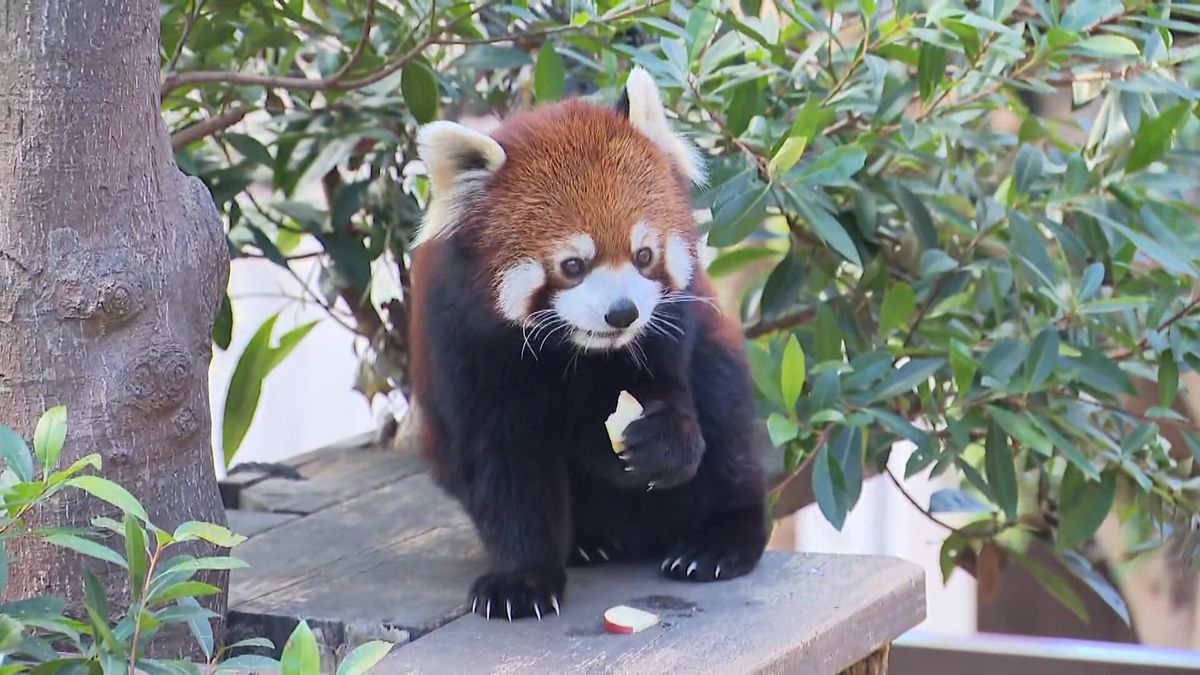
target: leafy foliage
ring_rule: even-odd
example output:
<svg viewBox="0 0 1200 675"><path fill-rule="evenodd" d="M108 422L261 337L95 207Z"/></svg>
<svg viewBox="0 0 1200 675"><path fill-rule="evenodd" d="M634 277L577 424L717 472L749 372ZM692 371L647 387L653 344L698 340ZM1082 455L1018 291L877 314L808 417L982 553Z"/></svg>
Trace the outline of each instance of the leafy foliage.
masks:
<svg viewBox="0 0 1200 675"><path fill-rule="evenodd" d="M60 405L46 412L37 425L33 442L34 452L43 459L40 478L29 469L33 460L25 441L11 429L0 425L0 442L5 443L0 476L0 592L6 586L9 563L6 543L18 537L34 537L126 571L131 594L117 611L90 567L83 570L86 621L66 615L64 601L54 597L34 597L0 604L0 662L4 673L47 672L133 672L186 674L256 672L264 666L302 675L319 675L319 665L311 656L318 648L306 624L299 625L288 644L303 644L304 659L285 649L281 662L259 655L226 656L236 650L275 648L267 639L255 639L220 647L215 644L211 622L218 615L200 605L196 599L224 592L221 588L193 579L198 571L246 567L245 562L225 556L199 557L176 553L178 544L199 539L221 547L235 547L246 539L214 523L185 522L170 533L150 523L141 504L119 485L86 471L102 469L100 455L87 455L61 471L57 459L66 437L67 410ZM88 529L29 527L25 517L69 488L81 489L122 510L122 521L97 516ZM146 658L145 652L158 633L176 624L186 625L208 660L206 664ZM337 673L362 673L386 656L392 645L383 641L361 645L345 657Z"/></svg>
<svg viewBox="0 0 1200 675"><path fill-rule="evenodd" d="M1046 543L1120 612L1089 563L1087 542L1103 520L1114 515L1123 523L1129 552L1144 551L1198 527L1200 434L1178 406L1180 384L1200 364L1196 176L1198 6L1137 0L932 2L578 2L568 16L559 5L361 1L240 3L164 2L164 110L177 129L179 164L206 179L228 220L231 251L288 266L312 256L320 265L322 306L365 339L359 391L406 390L407 249L427 195L412 141L418 124L435 116L502 115L539 101L580 94L611 103L632 63L652 73L678 120L708 155L713 181L696 199L713 217L704 226L714 256L710 268L739 306L765 426L793 476L810 475L820 510L839 528L856 503L865 477L883 471L897 484L918 474L958 482L936 505L916 505L947 528L944 564L1005 552L1025 563L1029 546ZM1056 573L1032 562L1031 573L1072 606ZM1131 405L1142 384L1157 390L1157 406ZM901 441L914 449L894 474L888 461Z"/></svg>

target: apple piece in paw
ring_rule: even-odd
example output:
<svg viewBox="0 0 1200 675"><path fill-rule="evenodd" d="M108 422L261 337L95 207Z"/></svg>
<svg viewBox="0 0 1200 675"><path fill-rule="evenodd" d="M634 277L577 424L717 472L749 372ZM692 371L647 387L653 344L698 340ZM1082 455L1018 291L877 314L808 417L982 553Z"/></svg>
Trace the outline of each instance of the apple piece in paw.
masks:
<svg viewBox="0 0 1200 675"><path fill-rule="evenodd" d="M626 391L620 391L616 409L604 423L609 436L614 453L621 453L624 448L623 436L626 428L643 413L643 408L641 404L633 395Z"/></svg>

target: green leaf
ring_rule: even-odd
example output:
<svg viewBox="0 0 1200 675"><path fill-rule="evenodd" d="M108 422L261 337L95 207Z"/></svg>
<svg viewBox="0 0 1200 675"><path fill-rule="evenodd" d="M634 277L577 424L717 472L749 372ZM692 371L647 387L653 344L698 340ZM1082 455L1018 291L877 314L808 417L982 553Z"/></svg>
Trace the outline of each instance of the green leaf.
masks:
<svg viewBox="0 0 1200 675"><path fill-rule="evenodd" d="M319 672L319 651L316 639L306 621L301 620L292 633L284 647L281 660L282 675L311 675Z"/></svg>
<svg viewBox="0 0 1200 675"><path fill-rule="evenodd" d="M122 487L102 477L86 475L73 478L67 481L67 485L81 489L106 502L115 506L125 513L131 514L147 522L148 517L144 509L134 496Z"/></svg>
<svg viewBox="0 0 1200 675"><path fill-rule="evenodd" d="M1087 622L1088 614L1082 601L1066 582L1049 569L1025 555L1020 553L1012 552L1017 559L1033 578L1081 620Z"/></svg>
<svg viewBox="0 0 1200 675"><path fill-rule="evenodd" d="M1131 623L1130 613L1120 593L1112 585L1109 581L1096 571L1088 560L1075 551L1061 551L1060 558L1067 568L1078 578L1086 583L1124 622L1128 627Z"/></svg>
<svg viewBox="0 0 1200 675"><path fill-rule="evenodd" d="M250 638L238 641L229 646L229 650L235 650L241 648L251 648L251 647L268 649L273 651L276 647L270 639L258 637L260 638Z"/></svg>
<svg viewBox="0 0 1200 675"><path fill-rule="evenodd" d="M176 529L173 535L174 539L181 542L197 539L203 540L220 547L229 548L236 546L245 541L246 537L232 532L226 528L213 524L195 521L190 521L182 524Z"/></svg>
<svg viewBox="0 0 1200 675"><path fill-rule="evenodd" d="M952 489L941 489L934 492L930 497L929 513L985 513L992 510L971 495L960 490Z"/></svg>
<svg viewBox="0 0 1200 675"><path fill-rule="evenodd" d="M951 343L950 354L950 363L955 384L960 398L966 396L971 390L977 369L977 365L969 348L961 342L956 340Z"/></svg>
<svg viewBox="0 0 1200 675"><path fill-rule="evenodd" d="M767 421L767 426L770 440L773 446L778 448L798 437L799 433L799 428L795 422L788 418L778 413L771 413Z"/></svg>
<svg viewBox="0 0 1200 675"><path fill-rule="evenodd" d="M143 590L148 584L147 576L148 572L149 556L145 531L140 523L129 514L125 514L124 521L126 556L128 565L132 597L135 602L140 600Z"/></svg>
<svg viewBox="0 0 1200 675"><path fill-rule="evenodd" d="M909 392L920 384L924 382L946 363L943 359L913 359L900 368L892 372L880 385L870 403L876 403Z"/></svg>
<svg viewBox="0 0 1200 675"><path fill-rule="evenodd" d="M265 656L255 655L240 655L224 661L218 665L216 672L219 675L232 672L246 672L250 673L275 672L279 670L279 663L275 660Z"/></svg>
<svg viewBox="0 0 1200 675"><path fill-rule="evenodd" d="M49 475L56 467L66 436L67 411L65 406L60 405L47 410L38 421L34 435L34 453L39 459L45 476Z"/></svg>
<svg viewBox="0 0 1200 675"><path fill-rule="evenodd" d="M185 581L168 585L163 587L146 600L152 606L160 605L186 597L202 597L221 593L222 589L213 585L197 581Z"/></svg>
<svg viewBox="0 0 1200 675"><path fill-rule="evenodd" d="M1163 351L1160 356L1158 373L1159 395L1159 405L1168 409L1174 403L1179 387L1179 374L1178 365L1174 357L1173 350L1168 349Z"/></svg>
<svg viewBox="0 0 1200 675"><path fill-rule="evenodd" d="M555 49L552 42L547 41L539 50L535 68L534 85L536 100L540 103L556 101L561 99L565 90L565 67L562 59Z"/></svg>
<svg viewBox="0 0 1200 675"><path fill-rule="evenodd" d="M1109 513L1114 501L1116 482L1115 470L1107 470L1102 473L1100 482L1089 481L1073 464L1067 464L1062 480L1058 503L1058 525L1055 544L1060 550L1080 547L1095 533Z"/></svg>
<svg viewBox="0 0 1200 675"><path fill-rule="evenodd" d="M215 556L197 559L184 559L172 564L162 571L164 572L181 571L224 570L242 569L248 567L247 563L237 558L220 556Z"/></svg>
<svg viewBox="0 0 1200 675"><path fill-rule="evenodd" d="M5 661L8 661L8 655L14 651L22 640L25 626L18 621L8 616L0 615L0 654L5 656Z"/></svg>
<svg viewBox="0 0 1200 675"><path fill-rule="evenodd" d="M718 278L735 273L750 264L767 258L771 258L779 255L777 251L767 248L746 246L723 252L709 263L707 270L710 277Z"/></svg>
<svg viewBox="0 0 1200 675"><path fill-rule="evenodd" d="M758 113L760 98L760 86L757 80L751 80L742 83L732 89L729 95L726 122L730 132L735 137L739 137L745 132L754 116Z"/></svg>
<svg viewBox="0 0 1200 675"><path fill-rule="evenodd" d="M336 671L336 675L362 675L368 672L372 667L380 662L392 649L394 644L383 641L373 641L361 645L353 650L341 663ZM698 12L694 10L693 15Z"/></svg>
<svg viewBox="0 0 1200 675"><path fill-rule="evenodd" d="M768 164L768 173L773 177L778 177L786 173L798 162L807 146L815 136L821 117L821 98L817 96L810 96L800 110L797 117L790 130L788 136L772 156Z"/></svg>
<svg viewBox="0 0 1200 675"><path fill-rule="evenodd" d="M1034 146L1026 144L1022 146L1016 157L1014 167L1014 178L1013 187L1016 192L1023 194L1027 194L1032 183L1043 175L1045 158L1041 150Z"/></svg>
<svg viewBox="0 0 1200 675"><path fill-rule="evenodd" d="M1099 472L1090 460L1079 450L1077 446L1061 433L1053 423L1036 415L1029 415L1032 422L1050 439L1061 455L1071 462L1087 476L1092 479L1099 479Z"/></svg>
<svg viewBox="0 0 1200 675"><path fill-rule="evenodd" d="M94 574L90 570L84 569L85 591L85 608L100 643L104 644L108 650L119 653L122 644L113 634L109 626L109 616L107 600L103 587Z"/></svg>
<svg viewBox="0 0 1200 675"><path fill-rule="evenodd" d="M24 440L10 428L0 425L0 460L3 460L5 466L9 469L23 482L31 482L34 478L34 471L32 457Z"/></svg>
<svg viewBox="0 0 1200 675"><path fill-rule="evenodd" d="M222 350L228 349L232 339L233 319L231 303L227 293L223 297L218 313L213 326L212 337L214 344Z"/></svg>
<svg viewBox="0 0 1200 675"><path fill-rule="evenodd" d="M267 147L253 137L244 134L227 132L220 137L229 144L247 160L271 169L274 165L275 161Z"/></svg>
<svg viewBox="0 0 1200 675"><path fill-rule="evenodd" d="M944 584L948 582L952 573L957 566L956 564L963 551L969 547L968 540L957 532L953 532L947 536L942 545L939 555L939 561Z"/></svg>
<svg viewBox="0 0 1200 675"><path fill-rule="evenodd" d="M1116 57L1125 56L1138 56L1140 51L1136 43L1128 38L1121 36L1108 34L1090 37L1083 40L1079 43L1079 47L1102 56Z"/></svg>
<svg viewBox="0 0 1200 675"><path fill-rule="evenodd" d="M920 97L923 102L929 101L937 90L945 75L946 59L946 49L928 42L922 42L918 54L918 81Z"/></svg>
<svg viewBox="0 0 1200 675"><path fill-rule="evenodd" d="M993 422L989 425L985 448L985 472L988 484L998 504L1004 511L1009 520L1013 520L1017 517L1018 495L1015 466L1008 439L997 423Z"/></svg>
<svg viewBox="0 0 1200 675"><path fill-rule="evenodd" d="M713 215L708 241L709 245L720 248L731 246L740 242L761 225L765 217L768 204L769 187L760 183L741 193L721 206Z"/></svg>
<svg viewBox="0 0 1200 675"><path fill-rule="evenodd" d="M1081 302L1087 301L1096 294L1100 288L1104 278L1105 270L1103 263L1097 262L1088 265L1082 277L1079 289L1076 295L1077 300Z"/></svg>
<svg viewBox="0 0 1200 675"><path fill-rule="evenodd" d="M692 62L696 61L715 32L717 27L718 19L714 12L716 8L715 0L700 0L691 11L685 28L687 36L688 52L689 58Z"/></svg>
<svg viewBox="0 0 1200 675"><path fill-rule="evenodd" d="M1078 2L1071 2L1062 15L1059 26L1063 30L1074 33L1081 32L1094 26L1101 21L1117 15L1123 10L1121 0L1086 0Z"/></svg>
<svg viewBox="0 0 1200 675"><path fill-rule="evenodd" d="M841 145L827 152L823 152L813 161L802 168L794 179L799 182L821 186L844 185L864 166L867 156L867 151L856 145Z"/></svg>
<svg viewBox="0 0 1200 675"><path fill-rule="evenodd" d="M1049 378L1057 364L1059 353L1059 337L1056 330L1050 326L1041 331L1035 339L1030 352L1027 371L1029 379L1027 387L1031 389L1044 382Z"/></svg>
<svg viewBox="0 0 1200 675"><path fill-rule="evenodd" d="M797 198L795 202L797 208L813 230L822 240L846 260L861 267L862 262L855 246L842 224L831 215L820 205L810 206L805 200Z"/></svg>
<svg viewBox="0 0 1200 675"><path fill-rule="evenodd" d="M430 65L424 58L419 57L413 59L402 68L401 75L401 92L405 103L411 113L418 123L427 123L437 119L439 110L439 93L438 82Z"/></svg>
<svg viewBox="0 0 1200 675"><path fill-rule="evenodd" d="M1176 133L1188 116L1192 103L1185 101L1176 104L1161 113L1158 117L1143 121L1137 131L1133 148L1130 152L1126 165L1126 173L1139 171L1164 158L1171 148Z"/></svg>
<svg viewBox="0 0 1200 675"><path fill-rule="evenodd" d="M97 542L67 533L57 533L45 536L44 541L50 544L75 551L82 554L112 563L124 569L128 568L126 561L115 551Z"/></svg>
<svg viewBox="0 0 1200 675"><path fill-rule="evenodd" d="M180 615L185 617L191 632L207 658L212 659L215 644L214 635L210 619L220 616L201 607L198 601L191 597L185 597L178 600L176 609L180 610ZM319 671L315 669L306 672L315 673ZM169 612L169 609L162 612Z"/></svg>
<svg viewBox="0 0 1200 675"><path fill-rule="evenodd" d="M788 341L784 351L781 367L781 388L784 403L788 410L793 410L802 392L806 378L806 365L804 351L793 333Z"/></svg>
<svg viewBox="0 0 1200 675"><path fill-rule="evenodd" d="M916 308L916 298L913 289L907 284L903 282L896 282L888 290L881 305L878 332L879 339L884 339L896 328L906 325Z"/></svg>
<svg viewBox="0 0 1200 675"><path fill-rule="evenodd" d="M814 464L812 481L814 493L819 507L828 522L839 532L844 524L847 513L844 480L839 466L831 460L828 444L822 446L814 459Z"/></svg>

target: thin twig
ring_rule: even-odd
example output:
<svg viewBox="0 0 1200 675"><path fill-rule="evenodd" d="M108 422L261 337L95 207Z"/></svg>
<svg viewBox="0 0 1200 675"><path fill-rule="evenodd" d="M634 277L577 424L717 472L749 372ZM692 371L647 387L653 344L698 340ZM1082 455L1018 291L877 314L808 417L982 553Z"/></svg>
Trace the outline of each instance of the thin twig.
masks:
<svg viewBox="0 0 1200 675"><path fill-rule="evenodd" d="M225 111L216 116L189 126L171 135L172 149L177 151L194 142L220 132L238 123L250 113L253 108L240 106Z"/></svg>
<svg viewBox="0 0 1200 675"><path fill-rule="evenodd" d="M1200 295L1194 297L1181 309L1175 314L1160 324L1156 330L1159 333L1169 329L1173 324L1185 317L1198 307L1200 307ZM1135 349L1129 349L1119 350L1109 354L1109 358L1115 361L1119 361L1127 359L1145 350L1149 345L1149 339L1148 336L1140 341Z"/></svg>
<svg viewBox="0 0 1200 675"><path fill-rule="evenodd" d="M932 522L951 532L958 532L957 528L950 525L935 516L927 509L919 504L913 496L904 488L902 484L892 472L890 467L885 467L884 472L889 478L894 485L910 504Z"/></svg>
<svg viewBox="0 0 1200 675"><path fill-rule="evenodd" d="M771 490L771 494L776 495L780 494L798 477L804 473L826 442L835 425L829 424L823 429L817 438L812 450L791 473Z"/></svg>
<svg viewBox="0 0 1200 675"><path fill-rule="evenodd" d="M173 73L182 54L185 46L194 28L204 4L205 0L192 0L192 5L185 21L185 25L173 54L166 68L167 73Z"/></svg>

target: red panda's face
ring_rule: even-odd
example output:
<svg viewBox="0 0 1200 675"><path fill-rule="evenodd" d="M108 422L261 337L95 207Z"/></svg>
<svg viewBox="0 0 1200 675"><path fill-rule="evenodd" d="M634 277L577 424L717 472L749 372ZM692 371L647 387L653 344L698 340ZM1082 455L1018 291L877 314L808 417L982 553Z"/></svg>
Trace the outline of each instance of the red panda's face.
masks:
<svg viewBox="0 0 1200 675"><path fill-rule="evenodd" d="M539 341L568 341L583 349L620 349L648 330L671 331L670 321L657 312L663 303L681 299L690 286L697 261L697 234L689 200L687 180L703 178L699 164L687 146L669 130L655 86L645 71L633 71L627 86L628 111L614 111L575 101L544 107L508 121L489 137L450 123L435 123L422 131L421 150L433 183L434 198L419 242L438 237L462 237L479 253L481 282L491 289L497 315L535 335Z"/></svg>

